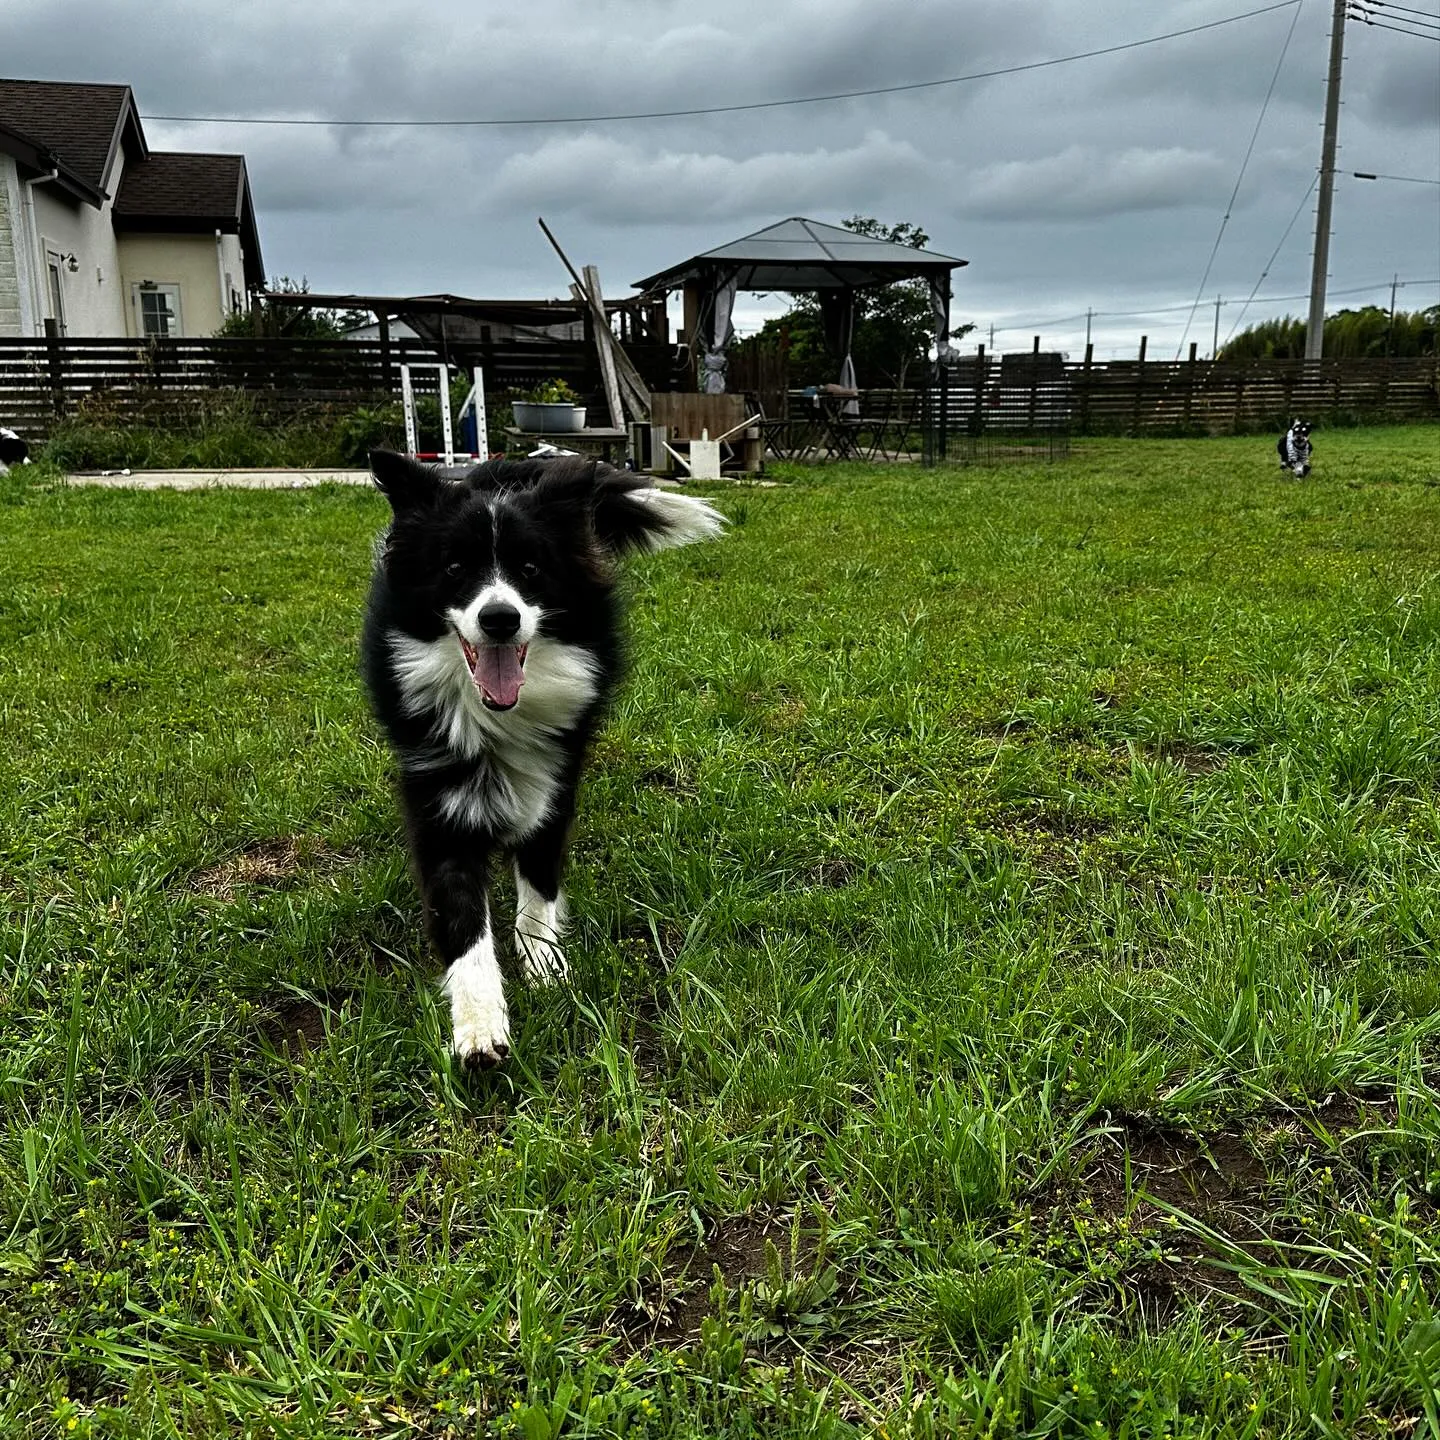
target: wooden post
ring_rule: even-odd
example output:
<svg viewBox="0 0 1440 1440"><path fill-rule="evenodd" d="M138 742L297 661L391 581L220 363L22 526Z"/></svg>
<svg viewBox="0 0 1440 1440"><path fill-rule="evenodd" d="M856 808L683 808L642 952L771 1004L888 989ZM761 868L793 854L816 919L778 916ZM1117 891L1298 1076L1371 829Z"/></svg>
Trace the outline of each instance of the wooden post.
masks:
<svg viewBox="0 0 1440 1440"><path fill-rule="evenodd" d="M625 414L621 404L619 385L614 361L607 338L608 320L602 307L597 310L594 304L599 292L598 272L592 267L586 266L585 276L590 292L588 303L585 294L578 286L571 286L572 292L577 301L590 304L591 332L594 338L602 383L612 428L625 428Z"/></svg>
<svg viewBox="0 0 1440 1440"><path fill-rule="evenodd" d="M594 324L588 332L602 349L600 360L602 378L606 386L607 405L611 398L610 379L614 380L616 398L638 419L648 419L650 415L649 391L648 386L610 329L609 316L604 306L598 270L594 265L584 266L584 286L571 286L572 295L588 307ZM614 426L621 429L624 425L623 415L617 407L612 413Z"/></svg>
<svg viewBox="0 0 1440 1440"><path fill-rule="evenodd" d="M1035 427L1040 345L1040 336L1036 334L1033 338L1032 351L1032 360L1027 427L1028 432L1033 435Z"/></svg>
<svg viewBox="0 0 1440 1440"><path fill-rule="evenodd" d="M974 435L980 434L984 427L984 406L987 372L986 348L983 343L977 346L977 354L974 411L970 424L967 428Z"/></svg>
<svg viewBox="0 0 1440 1440"><path fill-rule="evenodd" d="M1148 341L1148 335L1141 335L1137 364L1133 414L1132 419L1132 433L1138 437L1141 433L1142 396L1144 381L1144 371Z"/></svg>
<svg viewBox="0 0 1440 1440"><path fill-rule="evenodd" d="M54 412L57 417L63 416L65 408L65 400L63 366L58 323L54 318L46 318L44 324L52 406Z"/></svg>
<svg viewBox="0 0 1440 1440"><path fill-rule="evenodd" d="M1093 343L1087 341L1082 369L1080 430L1081 434L1088 434L1093 356Z"/></svg>
<svg viewBox="0 0 1440 1440"><path fill-rule="evenodd" d="M702 347L699 332L703 291L700 285L693 281L684 285L682 293L682 331L680 340L686 347L688 375L687 388L691 391L698 391L701 368L700 351Z"/></svg>
<svg viewBox="0 0 1440 1440"><path fill-rule="evenodd" d="M943 461L948 458L949 387L949 367L942 362L939 367L940 375L940 404L939 459Z"/></svg>
<svg viewBox="0 0 1440 1440"><path fill-rule="evenodd" d="M1196 377L1198 343L1191 340L1189 347L1187 372L1186 373L1184 407L1184 427L1188 433L1192 420L1192 409Z"/></svg>
<svg viewBox="0 0 1440 1440"><path fill-rule="evenodd" d="M381 391L388 395L391 388L391 335L388 313L377 312L379 342L380 346Z"/></svg>

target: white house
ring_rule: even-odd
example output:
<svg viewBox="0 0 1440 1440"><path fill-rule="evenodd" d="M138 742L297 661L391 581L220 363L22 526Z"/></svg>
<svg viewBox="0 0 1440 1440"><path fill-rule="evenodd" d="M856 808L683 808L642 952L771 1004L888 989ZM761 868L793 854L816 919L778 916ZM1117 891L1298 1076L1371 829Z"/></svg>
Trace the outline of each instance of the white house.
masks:
<svg viewBox="0 0 1440 1440"><path fill-rule="evenodd" d="M244 156L150 151L129 86L0 79L0 336L43 336L51 320L59 333L85 337L206 336L214 333L230 313L248 308L248 293L263 287L264 271Z"/></svg>

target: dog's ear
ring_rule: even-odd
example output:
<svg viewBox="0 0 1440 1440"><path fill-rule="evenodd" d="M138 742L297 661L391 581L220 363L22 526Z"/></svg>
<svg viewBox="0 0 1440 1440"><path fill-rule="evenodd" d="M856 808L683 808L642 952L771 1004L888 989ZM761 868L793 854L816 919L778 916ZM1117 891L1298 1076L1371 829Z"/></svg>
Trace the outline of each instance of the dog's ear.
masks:
<svg viewBox="0 0 1440 1440"><path fill-rule="evenodd" d="M655 487L626 472L610 470L599 474L595 480L592 512L595 531L602 543L617 556L630 551L655 551L719 537L727 524L724 516L702 499Z"/></svg>
<svg viewBox="0 0 1440 1440"><path fill-rule="evenodd" d="M431 503L438 496L442 482L434 469L395 452L379 449L369 452L371 471L379 487L388 498L396 514Z"/></svg>
<svg viewBox="0 0 1440 1440"><path fill-rule="evenodd" d="M543 466L533 492L536 502L545 507L574 508L582 514L589 505L597 482L598 462L592 459L558 457L538 462Z"/></svg>

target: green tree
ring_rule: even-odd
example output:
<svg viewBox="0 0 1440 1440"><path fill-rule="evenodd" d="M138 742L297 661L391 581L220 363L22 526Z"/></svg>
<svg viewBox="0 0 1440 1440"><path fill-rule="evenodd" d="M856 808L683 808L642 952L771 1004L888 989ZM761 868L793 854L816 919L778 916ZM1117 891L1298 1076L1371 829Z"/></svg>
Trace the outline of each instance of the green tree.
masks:
<svg viewBox="0 0 1440 1440"><path fill-rule="evenodd" d="M338 339L346 330L370 321L370 312L295 306L258 297L247 311L230 314L216 333L221 338L265 338ZM269 289L273 292L298 295L309 294L309 280L303 277L297 282L286 276L271 278Z"/></svg>
<svg viewBox="0 0 1440 1440"><path fill-rule="evenodd" d="M1440 305L1416 312L1395 311L1393 319L1386 307L1368 306L1353 310L1342 310L1325 317L1324 354L1338 358L1394 355L1403 357L1432 356L1437 353L1437 336L1440 332ZM1295 316L1261 321L1236 335L1220 351L1222 361L1268 358L1304 358L1307 323Z"/></svg>
<svg viewBox="0 0 1440 1440"><path fill-rule="evenodd" d="M925 369L934 336L929 286L924 280L910 280L856 292L855 320L851 351L859 384L903 387ZM797 294L787 314L767 321L759 334L762 341L777 341L788 332L790 380L795 385L823 384L837 379L837 364L826 348L819 301L813 293ZM920 227L907 221L888 225L876 219L857 215L843 221L843 227L857 234L922 249L930 238ZM950 331L950 339L960 339L976 327L965 323Z"/></svg>

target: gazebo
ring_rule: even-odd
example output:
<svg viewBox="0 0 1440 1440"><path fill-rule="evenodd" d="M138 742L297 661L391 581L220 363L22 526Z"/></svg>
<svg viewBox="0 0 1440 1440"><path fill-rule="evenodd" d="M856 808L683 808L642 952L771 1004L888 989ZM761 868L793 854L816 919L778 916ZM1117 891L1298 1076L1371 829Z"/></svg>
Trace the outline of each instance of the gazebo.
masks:
<svg viewBox="0 0 1440 1440"><path fill-rule="evenodd" d="M794 216L697 256L634 283L647 298L683 288L685 296L684 335L698 357L699 388L706 394L726 391L727 350L733 338L732 312L737 291L816 292L819 300L827 345L839 364L839 385L853 390L856 381L851 353L856 291L916 278L929 282L938 359L949 356L951 272L969 262L932 251L858 234L847 229Z"/></svg>

